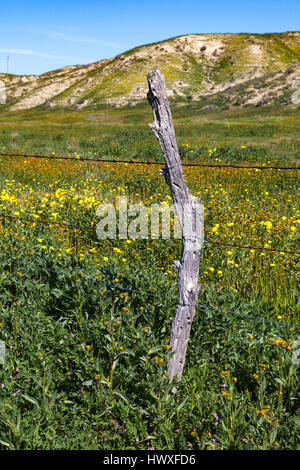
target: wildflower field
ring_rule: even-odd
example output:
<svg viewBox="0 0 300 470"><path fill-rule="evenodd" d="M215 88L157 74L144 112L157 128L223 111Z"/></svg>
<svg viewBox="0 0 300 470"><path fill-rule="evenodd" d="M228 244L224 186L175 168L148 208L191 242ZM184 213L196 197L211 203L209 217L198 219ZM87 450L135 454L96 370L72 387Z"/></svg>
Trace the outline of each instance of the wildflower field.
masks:
<svg viewBox="0 0 300 470"><path fill-rule="evenodd" d="M299 444L299 369L295 344L299 339L299 202L299 171L296 167L299 156L299 112L256 115L251 111L196 120L197 110L174 110L174 120L182 161L186 163L274 166L295 166L294 170L222 168L185 166L184 173L191 192L201 198L205 208L205 240L201 258L199 303L192 328L183 378L175 395L166 380L171 322L176 307L177 281L173 261L180 258L181 240L146 239L98 240L96 234L96 208L103 203L115 204L119 196L127 196L129 203L172 205L168 187L159 173L160 166L147 164L150 160L163 162L161 151L146 123L152 121L151 110L138 108L121 111L104 110L93 119L84 114L43 112L10 113L0 125L0 153L48 154L52 159L0 156L0 338L6 345L5 362L0 367L0 449L204 449L296 449ZM81 161L81 159L97 158L146 161L140 164ZM58 159L63 155L73 156L73 160Z"/></svg>

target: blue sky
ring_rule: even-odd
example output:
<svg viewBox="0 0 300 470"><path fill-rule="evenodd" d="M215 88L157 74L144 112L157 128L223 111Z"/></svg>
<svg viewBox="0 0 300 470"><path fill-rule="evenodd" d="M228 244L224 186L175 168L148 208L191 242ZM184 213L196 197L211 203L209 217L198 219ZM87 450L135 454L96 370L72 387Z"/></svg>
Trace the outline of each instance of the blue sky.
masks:
<svg viewBox="0 0 300 470"><path fill-rule="evenodd" d="M193 33L281 32L300 29L300 0L216 0L212 1L192 0L152 0L148 2L141 0L111 0L105 1L97 0L37 0L15 0L0 4L0 72L6 72L6 57L9 52L9 72L16 74L39 74L68 65L89 63L101 59L111 57L136 46L158 41L179 35Z"/></svg>

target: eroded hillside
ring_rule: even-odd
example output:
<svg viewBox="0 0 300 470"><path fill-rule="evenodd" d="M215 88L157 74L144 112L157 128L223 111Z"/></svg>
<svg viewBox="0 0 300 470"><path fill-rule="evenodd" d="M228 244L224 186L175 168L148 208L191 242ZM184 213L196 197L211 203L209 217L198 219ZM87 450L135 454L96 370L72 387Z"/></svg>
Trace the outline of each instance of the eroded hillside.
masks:
<svg viewBox="0 0 300 470"><path fill-rule="evenodd" d="M45 108L60 107L79 109L88 107L95 108L107 105L116 107L131 106L146 99L147 87L146 75L154 65L159 65L166 79L170 102L181 104L188 102L192 106L194 101L203 101L204 111L213 107L225 107L252 105L262 106L276 102L292 106L293 83L300 78L300 32L281 33L255 34L246 33L238 34L194 34L177 37L153 44L138 47L110 59L100 61L87 65L79 65L67 67L37 76L17 76L0 74L0 79L5 82L7 89L7 103L0 108L14 110L26 109L41 106Z"/></svg>

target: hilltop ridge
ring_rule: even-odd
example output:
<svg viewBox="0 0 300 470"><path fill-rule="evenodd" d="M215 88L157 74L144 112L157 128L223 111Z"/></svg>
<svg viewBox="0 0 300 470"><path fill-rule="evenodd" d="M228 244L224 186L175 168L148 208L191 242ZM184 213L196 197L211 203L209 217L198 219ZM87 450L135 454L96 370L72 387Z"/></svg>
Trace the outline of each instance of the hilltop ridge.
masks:
<svg viewBox="0 0 300 470"><path fill-rule="evenodd" d="M139 46L109 59L102 60L86 65L69 66L40 75L27 75L21 76L0 74L0 79L5 82L7 89L7 104L0 105L0 109L14 111L36 107L77 109L88 108L94 109L105 106L121 107L133 105L145 101L148 87L146 77L154 65L159 65L166 79L170 103L180 105L187 102L191 107L195 101L203 103L203 111L215 108L227 109L234 106L263 106L273 103L292 106L293 82L300 78L300 31L290 31L283 33L269 33L263 34L245 33L191 34L176 37L155 43Z"/></svg>

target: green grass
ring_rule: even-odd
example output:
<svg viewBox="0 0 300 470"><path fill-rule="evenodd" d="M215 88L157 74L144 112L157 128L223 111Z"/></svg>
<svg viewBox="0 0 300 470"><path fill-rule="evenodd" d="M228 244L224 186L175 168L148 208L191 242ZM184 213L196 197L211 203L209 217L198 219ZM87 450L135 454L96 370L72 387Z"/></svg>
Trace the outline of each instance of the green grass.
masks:
<svg viewBox="0 0 300 470"><path fill-rule="evenodd" d="M75 111L25 111L21 113L3 114L0 126L0 148L10 151L30 153L52 153L66 155L76 152L83 152L101 156L126 157L141 153L145 158L162 155L148 125L152 118L151 108L146 104L141 104L132 108L122 109L104 108L95 110ZM281 107L264 109L251 108L219 112L201 112L197 105L192 108L185 106L172 107L172 112L179 146L187 143L194 146L232 147L239 151L240 145L251 146L257 159L261 152L265 158L283 161L297 160L300 156L299 143L300 118L298 110L285 110Z"/></svg>

